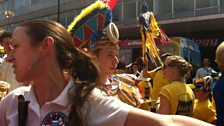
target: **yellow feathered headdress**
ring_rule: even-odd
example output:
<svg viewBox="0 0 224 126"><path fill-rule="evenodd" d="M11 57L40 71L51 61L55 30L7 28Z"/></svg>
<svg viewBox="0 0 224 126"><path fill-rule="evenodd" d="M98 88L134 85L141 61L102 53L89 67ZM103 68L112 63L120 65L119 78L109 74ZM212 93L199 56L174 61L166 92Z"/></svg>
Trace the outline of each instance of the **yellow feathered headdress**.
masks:
<svg viewBox="0 0 224 126"><path fill-rule="evenodd" d="M118 30L116 26L112 21L112 12L110 8L106 4L101 1L96 1L96 2L92 4L83 10L82 11L77 17L75 17L73 22L69 25L68 30L70 32L74 39L74 43L76 47L82 47L86 44L88 48L92 49L100 45L105 45L105 43L102 44L102 41L100 42L101 37L105 35L105 31L106 33L107 38L108 37L110 42L117 44L119 36Z"/></svg>

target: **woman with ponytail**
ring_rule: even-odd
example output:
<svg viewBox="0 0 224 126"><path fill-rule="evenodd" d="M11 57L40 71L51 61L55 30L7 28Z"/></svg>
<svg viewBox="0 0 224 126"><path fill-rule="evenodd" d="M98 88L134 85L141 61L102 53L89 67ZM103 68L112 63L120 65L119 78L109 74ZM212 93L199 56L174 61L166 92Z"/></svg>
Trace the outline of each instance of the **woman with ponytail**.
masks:
<svg viewBox="0 0 224 126"><path fill-rule="evenodd" d="M98 72L97 68L92 61L91 57L74 47L73 40L70 35L63 26L56 22L44 20L34 20L23 23L16 28L13 34L13 39L11 43L11 54L8 58L13 65L14 71L17 81L22 82L32 82L32 87L22 87L15 90L2 101L0 105L0 126L16 126L19 124L22 126L26 125L29 126L40 126L56 124L61 125L65 124L73 126L74 125L84 125L83 117L81 113L81 109L88 96L95 86L98 76ZM24 99L24 103L28 103L28 107L22 106L21 114L17 112L18 104L24 104L18 99L18 95L22 95ZM20 114L23 117L19 117L23 121L17 119ZM25 121L25 123L20 123Z"/></svg>

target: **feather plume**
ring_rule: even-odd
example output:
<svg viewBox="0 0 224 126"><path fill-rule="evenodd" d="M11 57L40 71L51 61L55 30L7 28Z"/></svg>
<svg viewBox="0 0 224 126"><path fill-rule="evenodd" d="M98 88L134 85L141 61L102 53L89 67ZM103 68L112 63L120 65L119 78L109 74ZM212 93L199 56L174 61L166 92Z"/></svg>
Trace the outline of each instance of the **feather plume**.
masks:
<svg viewBox="0 0 224 126"><path fill-rule="evenodd" d="M81 12L78 16L74 18L73 22L68 26L68 30L74 38L75 44L76 47L80 47L90 40L93 42L94 42L101 38L104 29L111 21L112 23L112 13L110 9L106 4L99 0L94 3L88 6L88 7L81 11Z"/></svg>

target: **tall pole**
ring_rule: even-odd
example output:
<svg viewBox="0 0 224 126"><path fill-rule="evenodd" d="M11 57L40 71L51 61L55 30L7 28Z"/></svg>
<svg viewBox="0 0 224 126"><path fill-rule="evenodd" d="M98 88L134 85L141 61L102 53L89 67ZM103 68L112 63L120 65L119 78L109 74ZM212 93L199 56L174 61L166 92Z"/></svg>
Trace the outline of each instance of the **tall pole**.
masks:
<svg viewBox="0 0 224 126"><path fill-rule="evenodd" d="M60 0L58 0L58 5L57 10L58 8L57 15L57 20L60 24Z"/></svg>
<svg viewBox="0 0 224 126"><path fill-rule="evenodd" d="M9 17L7 17L7 31L9 31Z"/></svg>

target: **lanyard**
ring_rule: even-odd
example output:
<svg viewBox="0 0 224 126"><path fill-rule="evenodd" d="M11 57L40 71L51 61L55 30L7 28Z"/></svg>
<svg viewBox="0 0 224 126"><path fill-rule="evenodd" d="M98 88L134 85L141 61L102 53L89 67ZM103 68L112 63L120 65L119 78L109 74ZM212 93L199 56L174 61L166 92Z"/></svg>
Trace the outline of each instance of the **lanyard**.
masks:
<svg viewBox="0 0 224 126"><path fill-rule="evenodd" d="M18 123L19 125L17 126L26 126L26 124L28 113L28 103L29 105L30 101L25 101L25 99L23 95L19 95L18 98Z"/></svg>

